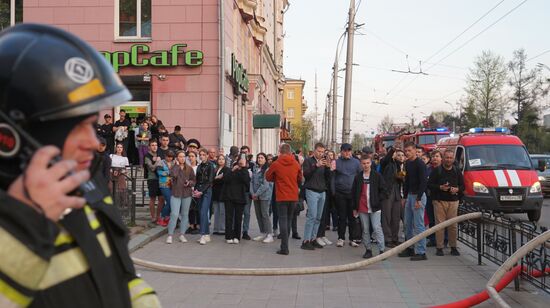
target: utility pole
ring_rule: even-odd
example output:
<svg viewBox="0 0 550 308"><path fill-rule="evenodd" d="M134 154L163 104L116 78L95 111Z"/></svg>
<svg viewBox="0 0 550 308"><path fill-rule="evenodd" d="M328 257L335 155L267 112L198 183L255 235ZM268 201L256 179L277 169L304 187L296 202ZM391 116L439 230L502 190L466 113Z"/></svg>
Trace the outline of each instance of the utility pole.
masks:
<svg viewBox="0 0 550 308"><path fill-rule="evenodd" d="M354 35L355 29L355 0L351 0L350 3L349 14L348 29L347 53L346 62L345 87L344 100L343 116L343 120L342 143L349 143L350 139L351 101L352 80L353 58Z"/></svg>
<svg viewBox="0 0 550 308"><path fill-rule="evenodd" d="M315 115L314 119L315 123L314 128L315 130L312 135L313 135L313 139L315 140L318 135L318 96L317 77L317 73L315 70L315 82L314 95L315 103Z"/></svg>
<svg viewBox="0 0 550 308"><path fill-rule="evenodd" d="M338 47L336 51L335 61L333 67L332 102L332 113L331 130L332 128L331 137L331 147L333 151L337 151L337 140L336 142L337 134L337 104L338 90L337 92L338 86Z"/></svg>
<svg viewBox="0 0 550 308"><path fill-rule="evenodd" d="M326 144L327 148L333 148L331 147L331 143L332 137L331 139L332 125L332 99L330 90L328 94L327 95L327 110L328 108L327 117L326 137Z"/></svg>

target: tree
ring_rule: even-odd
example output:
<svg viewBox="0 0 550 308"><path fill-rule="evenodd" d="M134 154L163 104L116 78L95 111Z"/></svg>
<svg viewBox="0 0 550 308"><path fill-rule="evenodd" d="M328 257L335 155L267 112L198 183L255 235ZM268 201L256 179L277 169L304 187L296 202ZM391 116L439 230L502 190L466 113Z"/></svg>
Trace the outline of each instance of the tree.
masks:
<svg viewBox="0 0 550 308"><path fill-rule="evenodd" d="M290 135L292 139L289 143L294 150L300 149L305 152L309 151L311 143L313 142L313 122L309 120L305 119L299 124L291 125Z"/></svg>
<svg viewBox="0 0 550 308"><path fill-rule="evenodd" d="M365 134L354 133L353 136L351 144L352 144L352 148L358 150L362 149L367 143L366 139L367 139Z"/></svg>
<svg viewBox="0 0 550 308"><path fill-rule="evenodd" d="M377 130L381 133L391 132L394 124L394 122L393 118L388 115L385 115L378 125Z"/></svg>
<svg viewBox="0 0 550 308"><path fill-rule="evenodd" d="M514 132L525 144L530 151L537 152L542 149L540 140L544 132L540 128L538 124L539 120L539 109L536 103L547 93L544 89L544 81L542 77L541 67L537 67L533 69L529 70L526 65L526 60L527 56L523 48L513 52L513 58L508 64L508 68L510 72L510 77L508 83L513 88L513 94L510 98L517 109L513 113L517 122L513 127Z"/></svg>
<svg viewBox="0 0 550 308"><path fill-rule="evenodd" d="M469 110L470 121L480 123L486 127L493 126L497 121L501 111L502 97L502 90L506 80L507 74L506 67L502 57L494 54L490 51L483 51L481 55L477 57L474 63L474 68L471 68L467 78L467 84L466 89L468 106Z"/></svg>

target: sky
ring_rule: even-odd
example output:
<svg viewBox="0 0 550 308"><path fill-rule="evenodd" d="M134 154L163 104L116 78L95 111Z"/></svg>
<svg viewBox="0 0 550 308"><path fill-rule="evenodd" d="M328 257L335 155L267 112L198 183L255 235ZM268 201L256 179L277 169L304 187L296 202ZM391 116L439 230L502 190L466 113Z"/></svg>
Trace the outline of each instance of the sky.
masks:
<svg viewBox="0 0 550 308"><path fill-rule="evenodd" d="M540 62L550 66L550 1L544 0L376 0L355 0L359 6L356 16L356 24L363 24L355 37L351 116L351 133L363 133L370 134L385 115L390 115L396 123L410 122L411 116L417 121L427 114L438 110L452 111L447 102L455 106L464 95L467 74L475 59L484 50L489 50L503 57L506 62L510 61L514 50L524 48L528 59L535 57L526 64L532 68ZM350 0L290 0L290 6L285 16L284 75L289 78L300 78L306 81L304 96L308 104L308 113L315 114L315 75L317 75L317 97L319 126L325 110L326 97L331 85L332 68L335 58L337 41L346 28ZM341 71L339 80L338 129L338 140L341 132L345 73ZM423 72L429 75L418 75L398 73L390 70L404 70L419 71L419 60ZM344 43L339 56L339 65L342 69L345 65L346 47ZM382 102L388 105L376 104L372 101ZM550 69L544 73L550 77Z"/></svg>

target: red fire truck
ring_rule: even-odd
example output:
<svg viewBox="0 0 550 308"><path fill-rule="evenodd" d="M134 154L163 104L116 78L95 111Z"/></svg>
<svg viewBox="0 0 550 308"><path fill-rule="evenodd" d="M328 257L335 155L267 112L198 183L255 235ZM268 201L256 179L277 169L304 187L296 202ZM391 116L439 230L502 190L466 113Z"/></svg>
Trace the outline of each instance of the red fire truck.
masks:
<svg viewBox="0 0 550 308"><path fill-rule="evenodd" d="M455 152L456 165L464 174L465 189L463 201L465 205L479 207L500 212L512 212L527 213L530 221L536 221L540 219L543 197L540 182L527 150L521 140L516 136L510 135L507 128L472 128L470 132L447 138L441 139L437 145L437 149L443 151L450 149Z"/></svg>
<svg viewBox="0 0 550 308"><path fill-rule="evenodd" d="M450 136L450 132L445 128L424 128L419 131L411 133L403 134L398 137L396 142L398 142L402 146L407 142L413 142L418 145L420 145L425 153L428 153L435 149L437 142L442 139Z"/></svg>
<svg viewBox="0 0 550 308"><path fill-rule="evenodd" d="M373 145L375 153L381 154L384 153L384 149L394 145L395 140L397 136L397 134L393 133L385 133L381 134L377 134L374 138L373 143Z"/></svg>

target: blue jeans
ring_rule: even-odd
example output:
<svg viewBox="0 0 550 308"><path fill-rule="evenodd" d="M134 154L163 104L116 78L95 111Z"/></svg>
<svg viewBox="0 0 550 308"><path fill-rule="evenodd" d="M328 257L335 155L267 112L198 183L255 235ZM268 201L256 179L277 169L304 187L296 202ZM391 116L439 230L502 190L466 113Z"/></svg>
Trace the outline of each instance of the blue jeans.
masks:
<svg viewBox="0 0 550 308"><path fill-rule="evenodd" d="M160 188L161 194L163 195L165 202L161 212L161 218L164 218L170 216L171 212L171 202L170 204L171 198L171 189L169 188Z"/></svg>
<svg viewBox="0 0 550 308"><path fill-rule="evenodd" d="M243 220L242 229L243 233L248 233L250 221L250 217L251 205L252 201L249 193L246 193L246 203L244 206L244 216Z"/></svg>
<svg viewBox="0 0 550 308"><path fill-rule="evenodd" d="M180 198L172 196L170 199L171 208L170 219L168 226L168 234L173 236L177 223L179 217L181 221L180 224L180 233L184 234L188 227L189 223L189 218L188 214L191 203L191 197L184 198Z"/></svg>
<svg viewBox="0 0 550 308"><path fill-rule="evenodd" d="M417 195L413 195L409 194L406 200L405 207L404 219L405 229L405 236L407 240L425 231L424 218L424 214L426 203L426 195L424 194L422 195L420 204L422 204L420 208L416 209L415 206ZM425 254L426 250L426 242L425 238L415 244L415 254Z"/></svg>
<svg viewBox="0 0 550 308"><path fill-rule="evenodd" d="M385 244L384 240L384 236L381 224L381 210L371 213L359 213L360 220L362 225L362 241L367 250L371 250L371 241L370 228L371 224L376 239L378 248L380 252L384 251Z"/></svg>
<svg viewBox="0 0 550 308"><path fill-rule="evenodd" d="M323 212L326 194L325 192L320 193L312 190L306 189L305 191L307 206L306 220L304 230L304 241L315 240L320 224L321 219Z"/></svg>
<svg viewBox="0 0 550 308"><path fill-rule="evenodd" d="M224 202L220 201L213 201L214 220L214 224L213 231L216 232L225 232L225 207Z"/></svg>
<svg viewBox="0 0 550 308"><path fill-rule="evenodd" d="M201 197L198 202L198 205L200 213L200 234L203 235L208 235L209 233L209 216L210 204L212 193L212 189L210 188L205 191L204 191L202 196Z"/></svg>

